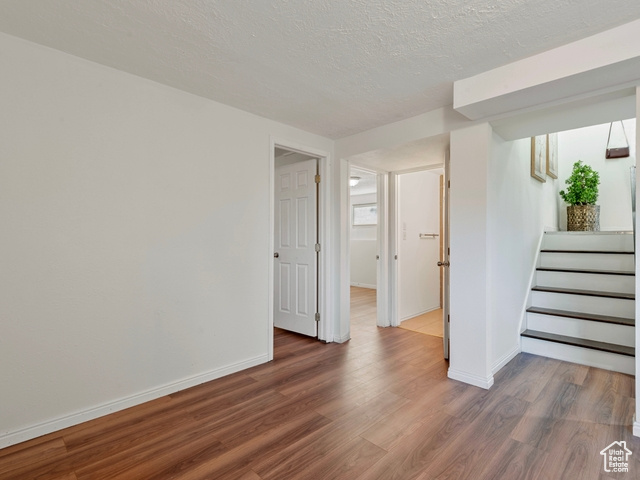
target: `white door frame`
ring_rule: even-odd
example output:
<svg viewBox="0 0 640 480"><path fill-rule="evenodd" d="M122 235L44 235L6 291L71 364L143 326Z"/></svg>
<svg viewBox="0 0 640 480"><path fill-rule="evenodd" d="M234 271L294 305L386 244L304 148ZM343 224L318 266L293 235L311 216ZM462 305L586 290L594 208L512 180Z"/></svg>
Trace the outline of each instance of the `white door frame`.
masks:
<svg viewBox="0 0 640 480"><path fill-rule="evenodd" d="M388 245L389 231L388 172L381 171L352 162L348 162L348 170L350 178L352 167L376 175L376 190L377 222L376 235L377 239L376 292L377 316L377 325L383 327L390 326L389 283L389 249ZM346 241L348 246L348 271L350 276L351 254L350 250L351 234L350 224L346 234ZM350 280L348 286L348 318L350 324ZM350 194L348 198L350 204Z"/></svg>
<svg viewBox="0 0 640 480"><path fill-rule="evenodd" d="M329 273L331 253L330 234L330 207L331 203L330 188L330 170L331 156L329 152L323 151L281 138L270 136L269 149L269 233L268 270L269 276L268 283L269 287L268 296L268 359L273 361L274 347L273 339L274 323L274 260L273 256L274 248L275 196L275 148L277 147L318 158L318 167L321 178L318 203L318 234L321 248L318 258L318 301L320 317L318 324L318 340L333 341L333 323L328 320L332 311L332 300L330 294Z"/></svg>
<svg viewBox="0 0 640 480"><path fill-rule="evenodd" d="M380 244L379 249L380 260L378 266L378 289L385 287L382 295L377 296L378 307L377 322L378 326L399 326L398 282L397 243L398 228L397 223L398 214L397 209L398 204L397 195L398 175L444 167L444 158L442 163L394 172L378 170L378 208L379 216L378 235L384 235L384 243L379 239ZM372 171L376 170L345 159L341 159L339 176L341 228L340 235L341 248L340 255L347 260L341 263L340 274L340 317L338 327L341 342L350 339L350 214L350 201L348 180L351 166Z"/></svg>
<svg viewBox="0 0 640 480"><path fill-rule="evenodd" d="M405 174L438 169L446 167L444 161L443 163L430 165L401 171L391 172L390 177L389 201L390 223L389 227L390 231L390 267L389 294L391 309L391 326L396 327L400 325L399 294L400 284L399 270L397 258L399 247L399 234L400 230L399 221L399 206L398 197L399 191L399 176ZM445 220L445 229L447 228L448 216ZM445 284L443 287L446 292L447 288Z"/></svg>

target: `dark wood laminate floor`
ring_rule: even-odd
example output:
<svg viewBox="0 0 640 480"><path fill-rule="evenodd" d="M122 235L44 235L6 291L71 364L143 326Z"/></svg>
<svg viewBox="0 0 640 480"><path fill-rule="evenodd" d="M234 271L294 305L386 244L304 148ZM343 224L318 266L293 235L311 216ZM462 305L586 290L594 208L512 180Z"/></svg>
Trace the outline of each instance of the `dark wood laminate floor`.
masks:
<svg viewBox="0 0 640 480"><path fill-rule="evenodd" d="M353 291L352 340L345 344L325 344L277 329L275 336L275 361L0 451L0 479L237 479L248 480L271 479L420 479L640 479L640 440L632 436L631 426L634 409L634 377L525 354L519 355L496 376L494 388L488 391L447 379L440 338L396 328L379 329L375 325L375 301L370 292ZM622 440L632 452L629 473L605 474L600 451L614 441Z"/></svg>

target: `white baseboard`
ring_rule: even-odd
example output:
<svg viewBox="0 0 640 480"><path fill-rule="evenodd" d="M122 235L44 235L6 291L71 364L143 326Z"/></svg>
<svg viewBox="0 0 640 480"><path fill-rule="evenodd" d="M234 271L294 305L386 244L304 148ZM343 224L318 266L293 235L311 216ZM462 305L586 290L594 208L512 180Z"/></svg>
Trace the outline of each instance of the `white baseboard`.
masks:
<svg viewBox="0 0 640 480"><path fill-rule="evenodd" d="M492 374L495 375L499 371L507 364L517 356L521 352L521 348L519 344L518 344L509 352L496 362L492 368Z"/></svg>
<svg viewBox="0 0 640 480"><path fill-rule="evenodd" d="M423 311L406 316L401 319L400 322L403 322L410 319L430 312L441 309L443 307L439 306L429 308Z"/></svg>
<svg viewBox="0 0 640 480"><path fill-rule="evenodd" d="M346 333L345 335L341 336L338 335L334 336L334 340L333 341L337 343L344 343L350 340L350 333Z"/></svg>
<svg viewBox="0 0 640 480"><path fill-rule="evenodd" d="M198 375L111 402L92 408L54 419L16 431L7 433L0 436L0 449L91 420L165 396L245 369L268 362L268 355L262 355L251 359L223 367L204 374Z"/></svg>
<svg viewBox="0 0 640 480"><path fill-rule="evenodd" d="M489 390L494 383L494 379L492 375L488 377L482 377L464 372L454 370L450 368L448 370L448 378L455 380L485 389Z"/></svg>
<svg viewBox="0 0 640 480"><path fill-rule="evenodd" d="M349 285L362 288L372 289L376 290L377 288L377 286L373 284L369 284L354 282L353 282Z"/></svg>
<svg viewBox="0 0 640 480"><path fill-rule="evenodd" d="M640 421L639 423L636 419L636 415L634 413L633 422L633 435L637 437L640 437Z"/></svg>

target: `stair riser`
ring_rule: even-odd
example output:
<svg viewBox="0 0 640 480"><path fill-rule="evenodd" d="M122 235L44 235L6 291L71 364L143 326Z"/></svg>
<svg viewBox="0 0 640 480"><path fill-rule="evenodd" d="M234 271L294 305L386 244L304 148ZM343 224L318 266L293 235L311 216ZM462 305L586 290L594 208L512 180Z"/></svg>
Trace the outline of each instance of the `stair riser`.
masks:
<svg viewBox="0 0 640 480"><path fill-rule="evenodd" d="M626 275L594 274L560 272L538 271L536 274L536 284L539 286L545 286L575 289L625 293L635 293L635 277Z"/></svg>
<svg viewBox="0 0 640 480"><path fill-rule="evenodd" d="M587 233L569 233L555 234L551 233L545 235L542 246L543 249L578 250L595 250L618 251L633 251L633 234Z"/></svg>
<svg viewBox="0 0 640 480"><path fill-rule="evenodd" d="M531 313L527 313L527 329L579 338L632 347L635 347L635 329L631 326L619 325L585 320Z"/></svg>
<svg viewBox="0 0 640 480"><path fill-rule="evenodd" d="M532 291L531 294L532 305L539 307L578 312L585 313L590 313L628 318L635 318L635 302L630 300L588 296Z"/></svg>
<svg viewBox="0 0 640 480"><path fill-rule="evenodd" d="M525 337L521 337L521 341L522 351L528 353L580 364L619 372L631 375L635 375L635 358L633 357L594 350Z"/></svg>
<svg viewBox="0 0 640 480"><path fill-rule="evenodd" d="M592 270L606 270L611 271L634 272L634 259L633 255L623 254L592 254L570 253L562 253L540 252L540 266L551 268L568 268Z"/></svg>

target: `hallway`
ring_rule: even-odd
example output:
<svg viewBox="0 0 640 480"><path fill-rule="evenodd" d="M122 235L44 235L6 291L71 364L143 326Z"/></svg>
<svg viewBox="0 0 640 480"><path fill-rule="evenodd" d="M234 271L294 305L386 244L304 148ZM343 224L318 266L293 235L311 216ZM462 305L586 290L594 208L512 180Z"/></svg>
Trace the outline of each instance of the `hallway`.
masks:
<svg viewBox="0 0 640 480"><path fill-rule="evenodd" d="M376 326L376 290L352 286L350 289L351 295L351 327L352 335L357 334L361 331L371 331L370 326ZM442 313L442 309L438 309L406 320L401 323L400 328L441 338L443 337Z"/></svg>

